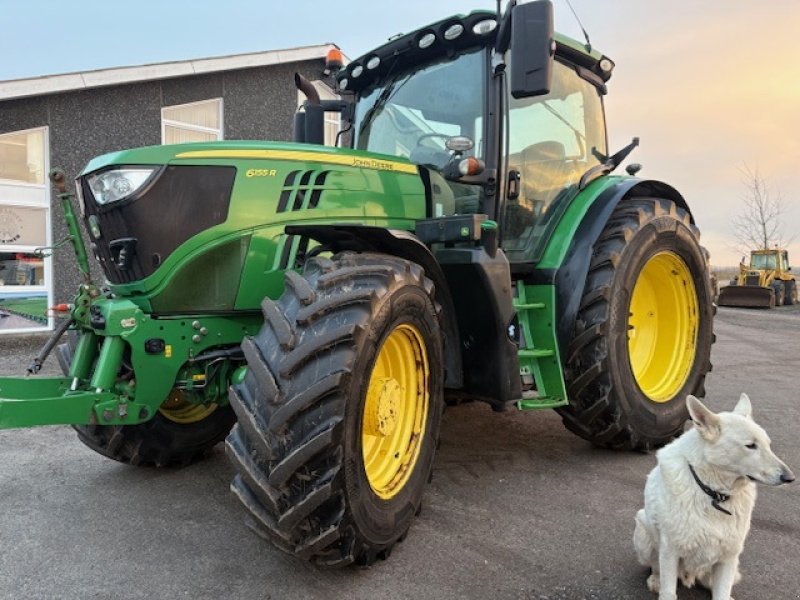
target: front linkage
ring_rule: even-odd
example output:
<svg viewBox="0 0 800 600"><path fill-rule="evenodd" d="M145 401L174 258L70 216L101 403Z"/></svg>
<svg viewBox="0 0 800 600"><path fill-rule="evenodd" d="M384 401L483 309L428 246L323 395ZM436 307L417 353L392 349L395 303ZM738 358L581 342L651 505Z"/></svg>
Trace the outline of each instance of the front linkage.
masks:
<svg viewBox="0 0 800 600"><path fill-rule="evenodd" d="M243 335L256 333L260 324L260 316L238 316L234 319L223 316L191 317L176 315L160 318L145 314L133 301L115 298L92 283L86 250L72 205L73 194L66 190L63 171L55 170L49 174L64 208L65 219L80 270L85 280L69 310L69 318L61 324L28 369L29 375L38 372L43 361L69 328L78 333L76 343L60 350L64 356L65 377L0 377L0 429L59 424L82 425L135 425L150 420L175 389L186 402L198 405L227 404L226 388L244 359L238 347Z"/></svg>

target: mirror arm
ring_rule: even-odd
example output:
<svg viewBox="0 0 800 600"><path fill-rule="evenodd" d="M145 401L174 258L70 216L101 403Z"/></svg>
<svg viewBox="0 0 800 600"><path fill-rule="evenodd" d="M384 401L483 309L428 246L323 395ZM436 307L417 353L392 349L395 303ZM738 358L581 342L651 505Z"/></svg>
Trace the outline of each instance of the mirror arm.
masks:
<svg viewBox="0 0 800 600"><path fill-rule="evenodd" d="M639 144L639 137L634 137L629 145L626 146L614 154L607 158L600 164L594 166L587 170L581 177L578 186L579 191L585 189L589 184L600 176L609 174L615 170ZM593 151L596 157L602 156L601 153Z"/></svg>

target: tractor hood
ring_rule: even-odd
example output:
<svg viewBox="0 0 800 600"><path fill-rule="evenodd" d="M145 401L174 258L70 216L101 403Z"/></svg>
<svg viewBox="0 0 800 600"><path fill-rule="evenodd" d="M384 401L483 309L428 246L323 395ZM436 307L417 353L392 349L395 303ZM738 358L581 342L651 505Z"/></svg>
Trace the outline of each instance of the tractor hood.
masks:
<svg viewBox="0 0 800 600"><path fill-rule="evenodd" d="M153 146L130 149L98 156L90 161L81 173L81 177L95 172L122 165L150 165L183 164L198 159L221 159L226 158L237 159L254 158L262 160L283 160L333 164L407 173L417 173L417 166L397 156L386 156L362 151L305 144L253 141L220 141L215 142Z"/></svg>
<svg viewBox="0 0 800 600"><path fill-rule="evenodd" d="M354 223L412 229L414 221L428 215L426 194L419 167L401 158L345 149L310 145L245 141L218 142L147 147L116 152L93 159L75 182L92 250L111 285L136 284L137 293L148 293L157 287L166 288L169 279L203 253L213 253L225 239L229 248L236 248L235 256L194 265L204 271L223 263L238 274L252 253L248 248L251 239L262 235L274 240L282 234L286 225L298 223Z"/></svg>

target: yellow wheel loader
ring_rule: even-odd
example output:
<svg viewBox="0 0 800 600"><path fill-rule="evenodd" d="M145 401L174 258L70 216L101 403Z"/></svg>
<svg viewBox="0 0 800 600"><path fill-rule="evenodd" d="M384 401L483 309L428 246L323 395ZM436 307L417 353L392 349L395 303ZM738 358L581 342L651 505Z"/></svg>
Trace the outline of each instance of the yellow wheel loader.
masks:
<svg viewBox="0 0 800 600"><path fill-rule="evenodd" d="M797 304L798 300L797 279L791 275L787 250L776 248L772 249L752 250L748 267L742 260L738 277L731 280L730 284L721 290L718 301L718 306L752 307L771 308L777 306Z"/></svg>

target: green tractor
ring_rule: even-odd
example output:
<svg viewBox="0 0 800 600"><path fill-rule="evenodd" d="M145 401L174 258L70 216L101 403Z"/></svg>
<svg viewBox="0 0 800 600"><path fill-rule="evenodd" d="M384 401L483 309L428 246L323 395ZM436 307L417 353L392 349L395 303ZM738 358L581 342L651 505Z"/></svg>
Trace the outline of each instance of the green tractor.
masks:
<svg viewBox="0 0 800 600"><path fill-rule="evenodd" d="M371 564L406 536L430 478L445 400L485 400L494 410L555 408L569 430L601 447L646 450L665 444L682 430L687 393L703 396L713 334L709 266L687 203L674 188L657 181L611 174L638 142L614 154L608 152L603 101L614 64L604 54L554 32L550 2L511 3L503 15L486 10L450 17L393 40L344 66L335 76L342 100L320 101L306 81L295 78L309 98L295 120L295 143L235 141L139 148L92 159L75 183L90 247L108 282L94 285L63 173L54 175L85 281L61 325L29 369L35 372L68 328L70 341L56 347L64 377L0 378L0 428L71 423L85 445L110 458L135 465L185 465L224 439L236 473L231 487L262 534L291 555L328 565ZM325 112L338 112L343 120L342 147L322 147Z"/></svg>

